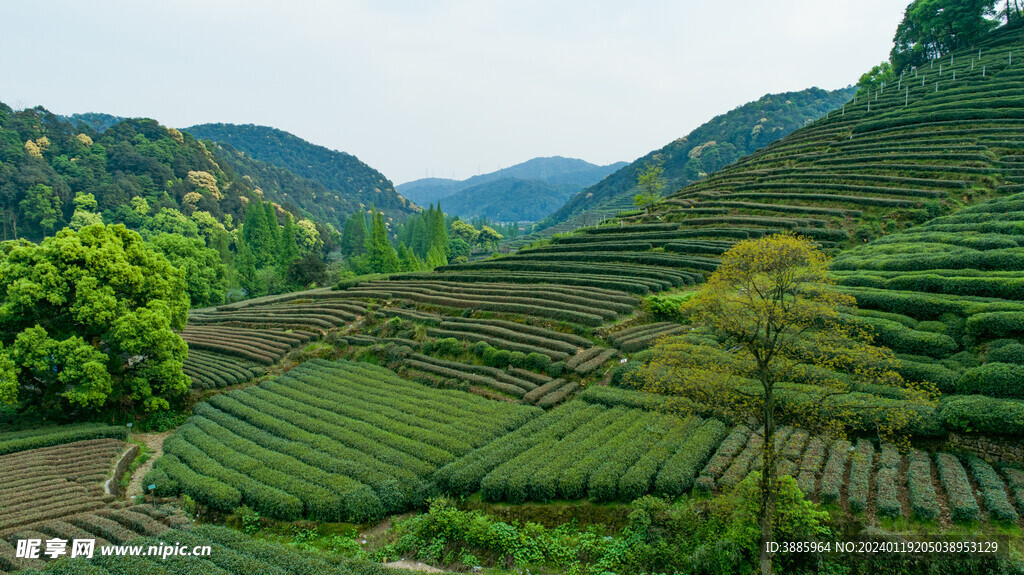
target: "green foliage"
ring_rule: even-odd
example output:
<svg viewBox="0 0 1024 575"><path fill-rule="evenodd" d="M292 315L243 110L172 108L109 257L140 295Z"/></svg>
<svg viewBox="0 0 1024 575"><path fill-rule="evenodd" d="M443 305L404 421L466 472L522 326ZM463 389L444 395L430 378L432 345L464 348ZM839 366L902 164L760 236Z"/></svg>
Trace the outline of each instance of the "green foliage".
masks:
<svg viewBox="0 0 1024 575"><path fill-rule="evenodd" d="M971 396L955 396L943 401L937 415L946 429L956 432L981 433L995 435L1003 435L1020 436L1024 435L1024 401L1000 399L977 395Z"/></svg>
<svg viewBox="0 0 1024 575"><path fill-rule="evenodd" d="M123 426L113 426L103 423L74 423L57 426L42 426L16 431L0 432L0 455L44 447L93 439L107 438L128 439L128 429Z"/></svg>
<svg viewBox="0 0 1024 575"><path fill-rule="evenodd" d="M891 83L896 80L896 76L889 62L882 62L861 76L857 85L858 89L858 96L869 96L875 92L882 90L885 85Z"/></svg>
<svg viewBox="0 0 1024 575"><path fill-rule="evenodd" d="M389 241L381 211L371 213L372 223L369 236L365 239L365 244L367 273L391 273L400 271L399 263L397 254Z"/></svg>
<svg viewBox="0 0 1024 575"><path fill-rule="evenodd" d="M70 413L110 407L127 411L168 409L172 401L180 400L188 388L188 379L180 372L186 351L184 341L172 330L183 328L188 301L182 272L172 267L166 258L147 246L136 232L117 226L91 226L78 231L66 229L36 245L25 242L5 245L0 261L0 322L3 341L17 368L18 401L27 407ZM68 253L80 254L74 260L64 257ZM1 395L9 397L9 388Z"/></svg>
<svg viewBox="0 0 1024 575"><path fill-rule="evenodd" d="M166 257L170 264L183 273L191 307L203 307L224 304L227 287L227 281L224 267L217 251L206 247L202 240L172 233L163 232L151 237L147 241Z"/></svg>
<svg viewBox="0 0 1024 575"><path fill-rule="evenodd" d="M327 521L366 521L420 503L428 488L424 481L434 470L530 420L539 409L488 400L458 391L433 389L401 379L386 369L358 363L309 360L281 377L254 386L215 396L209 402L195 406L193 417L164 442L165 455L156 464L178 491L225 512L243 503L265 515L282 519L305 517Z"/></svg>
<svg viewBox="0 0 1024 575"><path fill-rule="evenodd" d="M960 378L956 385L956 391L965 394L978 394L1001 398L1024 399L1024 365L992 362L979 367L968 369Z"/></svg>
<svg viewBox="0 0 1024 575"><path fill-rule="evenodd" d="M27 190L25 197L20 203L20 207L24 214L42 230L44 236L52 232L60 218L59 199L54 193L51 187L43 184L36 184Z"/></svg>
<svg viewBox="0 0 1024 575"><path fill-rule="evenodd" d="M288 194L274 200L283 205L288 200L323 223L327 222L340 229L348 216L371 204L393 217L402 217L413 212L411 205L397 193L391 182L383 175L354 156L313 144L284 131L264 126L225 124L216 123L193 126L184 130L199 139L206 139L221 143L213 147L239 175L247 175L259 182L267 195L273 189Z"/></svg>
<svg viewBox="0 0 1024 575"><path fill-rule="evenodd" d="M637 187L639 192L634 199L634 205L644 209L649 213L651 208L660 200L665 187L664 168L659 164L647 163L637 177Z"/></svg>
<svg viewBox="0 0 1024 575"><path fill-rule="evenodd" d="M994 14L995 0L915 0L907 7L903 21L898 26L894 40L894 46L890 56L895 72L902 72L912 66L921 66L954 50L972 46L986 33L996 26L996 22L986 17Z"/></svg>
<svg viewBox="0 0 1024 575"><path fill-rule="evenodd" d="M680 293L660 295L652 295L645 298L643 303L644 309L653 315L661 319L680 322L685 319L680 310L681 305L693 296L697 292L684 292Z"/></svg>

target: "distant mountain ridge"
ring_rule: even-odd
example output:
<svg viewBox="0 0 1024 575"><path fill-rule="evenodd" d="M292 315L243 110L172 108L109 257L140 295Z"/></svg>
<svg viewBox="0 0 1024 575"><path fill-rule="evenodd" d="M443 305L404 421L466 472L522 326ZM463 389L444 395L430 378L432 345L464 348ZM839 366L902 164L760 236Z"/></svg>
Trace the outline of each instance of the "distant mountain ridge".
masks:
<svg viewBox="0 0 1024 575"><path fill-rule="evenodd" d="M549 214L580 189L593 184L626 165L624 161L602 167L579 159L555 156L536 158L490 173L474 176L465 180L426 178L398 185L398 190L403 196L421 205L440 202L446 212L465 217L485 216L498 221L534 221Z"/></svg>
<svg viewBox="0 0 1024 575"><path fill-rule="evenodd" d="M217 123L192 126L183 130L198 138L228 145L232 149L225 156L239 172L248 173L259 167L246 164L245 156L286 170L299 177L320 183L327 193L313 194L303 198L290 198L298 206L312 213L318 213L341 230L348 215L361 208L368 208L371 204L389 216L402 220L417 208L399 194L391 181L380 172L361 161L353 155L314 144L285 131L265 126ZM271 179L281 181L290 176L278 173Z"/></svg>
<svg viewBox="0 0 1024 575"><path fill-rule="evenodd" d="M832 91L815 88L800 91L769 94L711 119L683 137L645 155L591 186L581 190L556 212L545 218L538 224L538 229L550 228L609 202L622 203L624 197L635 194L637 176L647 163L658 163L662 165L667 185L665 193L670 193L732 163L740 158L781 138L843 104L853 96L856 88L851 86Z"/></svg>

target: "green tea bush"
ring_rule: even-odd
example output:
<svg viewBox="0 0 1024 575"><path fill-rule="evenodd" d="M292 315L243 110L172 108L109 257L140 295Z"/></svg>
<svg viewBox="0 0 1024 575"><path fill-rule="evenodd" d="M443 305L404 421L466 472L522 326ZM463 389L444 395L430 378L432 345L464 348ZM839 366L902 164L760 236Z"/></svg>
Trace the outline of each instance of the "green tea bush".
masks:
<svg viewBox="0 0 1024 575"><path fill-rule="evenodd" d="M1024 365L993 362L977 367L969 369L961 376L956 385L956 389L959 393L968 394L978 394L1001 398L1024 399Z"/></svg>

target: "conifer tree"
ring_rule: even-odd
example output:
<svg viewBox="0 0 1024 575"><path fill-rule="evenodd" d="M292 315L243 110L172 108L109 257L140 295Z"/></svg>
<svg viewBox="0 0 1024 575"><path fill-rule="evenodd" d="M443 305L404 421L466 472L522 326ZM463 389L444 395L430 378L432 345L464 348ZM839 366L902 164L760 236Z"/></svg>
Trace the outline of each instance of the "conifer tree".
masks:
<svg viewBox="0 0 1024 575"><path fill-rule="evenodd" d="M366 242L366 248L369 266L374 273L391 273L399 271L399 261L394 248L388 239L382 213L375 210L372 214L372 224L370 234Z"/></svg>
<svg viewBox="0 0 1024 575"><path fill-rule="evenodd" d="M270 263L275 262L276 243L269 234L269 227L266 221L266 212L259 199L250 203L246 211L242 232L244 243L251 252L256 269L261 269Z"/></svg>
<svg viewBox="0 0 1024 575"><path fill-rule="evenodd" d="M244 237L244 233L236 236L236 251L237 255L234 259L235 268L238 274L239 284L251 294L255 283L256 273L256 260L252 251Z"/></svg>
<svg viewBox="0 0 1024 575"><path fill-rule="evenodd" d="M275 257L276 255L276 248L278 247L280 239L280 233L276 210L272 203L270 201L262 203L265 211L265 225L267 226L268 234L275 249Z"/></svg>
<svg viewBox="0 0 1024 575"><path fill-rule="evenodd" d="M401 271L419 271L421 264L416 256L406 246L404 242L400 242L397 249L398 260L400 265Z"/></svg>
<svg viewBox="0 0 1024 575"><path fill-rule="evenodd" d="M296 232L292 216L288 212L285 215L285 222L279 239L278 256L278 263L282 266L286 266L299 256L299 251L296 239Z"/></svg>
<svg viewBox="0 0 1024 575"><path fill-rule="evenodd" d="M357 211L350 216L346 222L345 228L343 232L341 247L342 252L345 257L350 257L359 255L365 252L365 244L368 234L365 217L362 211Z"/></svg>
<svg viewBox="0 0 1024 575"><path fill-rule="evenodd" d="M413 215L410 219L409 247L412 252L419 257L423 257L428 249L427 232L425 225L425 221L422 215Z"/></svg>
<svg viewBox="0 0 1024 575"><path fill-rule="evenodd" d="M447 232L445 218L439 204L432 215L432 220L430 242L430 249L437 247L444 258L444 263L439 265L446 265L447 263L449 237Z"/></svg>

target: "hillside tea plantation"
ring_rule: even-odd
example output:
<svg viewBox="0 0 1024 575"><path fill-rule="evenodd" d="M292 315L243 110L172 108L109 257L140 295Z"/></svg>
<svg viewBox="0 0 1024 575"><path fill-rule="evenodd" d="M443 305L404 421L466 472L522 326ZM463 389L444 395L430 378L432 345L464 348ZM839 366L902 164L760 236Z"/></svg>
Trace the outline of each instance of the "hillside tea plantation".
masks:
<svg viewBox="0 0 1024 575"><path fill-rule="evenodd" d="M391 371L365 364L311 360L285 374L252 387L221 394L196 407L195 414L164 443L165 454L144 482L155 483L160 494L186 494L211 507L229 511L244 503L269 516L285 519L305 517L327 521L364 521L419 505L430 493L430 476L435 470L529 421L540 413L536 408L491 401L457 391L433 389L396 377Z"/></svg>

